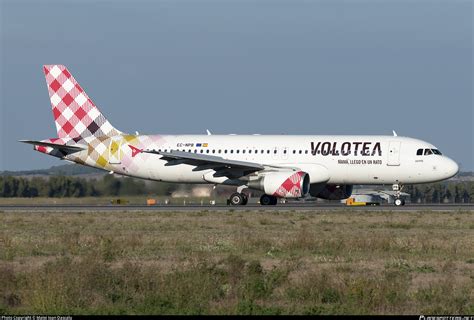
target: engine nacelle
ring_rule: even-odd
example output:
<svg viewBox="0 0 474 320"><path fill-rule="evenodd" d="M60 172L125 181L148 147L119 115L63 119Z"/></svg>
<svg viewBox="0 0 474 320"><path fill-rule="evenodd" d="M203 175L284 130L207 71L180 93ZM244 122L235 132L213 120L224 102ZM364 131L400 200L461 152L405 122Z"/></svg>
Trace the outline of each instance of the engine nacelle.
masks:
<svg viewBox="0 0 474 320"><path fill-rule="evenodd" d="M353 185L334 185L328 184L330 185L325 185L322 189L312 185L310 192L312 196L328 200L342 200L350 197L353 189Z"/></svg>
<svg viewBox="0 0 474 320"><path fill-rule="evenodd" d="M285 172L273 172L267 173L255 180L248 181L248 187L262 191L266 194L282 198L299 198L308 194L310 187L310 179L308 174L302 171L292 172L289 171Z"/></svg>

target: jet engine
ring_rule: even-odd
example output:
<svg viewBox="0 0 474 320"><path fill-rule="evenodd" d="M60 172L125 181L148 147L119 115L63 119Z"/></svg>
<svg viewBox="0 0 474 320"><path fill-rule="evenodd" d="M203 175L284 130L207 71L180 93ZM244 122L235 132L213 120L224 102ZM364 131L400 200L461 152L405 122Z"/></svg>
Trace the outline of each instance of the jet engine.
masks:
<svg viewBox="0 0 474 320"><path fill-rule="evenodd" d="M285 172L272 172L266 173L254 180L250 180L248 183L249 188L260 190L269 195L282 198L299 198L308 194L310 187L310 180L309 176L306 172L300 171L295 172L293 171L287 171Z"/></svg>
<svg viewBox="0 0 474 320"><path fill-rule="evenodd" d="M328 200L340 200L348 198L352 195L353 185L335 185L327 184L322 189L312 185L310 192L312 196Z"/></svg>

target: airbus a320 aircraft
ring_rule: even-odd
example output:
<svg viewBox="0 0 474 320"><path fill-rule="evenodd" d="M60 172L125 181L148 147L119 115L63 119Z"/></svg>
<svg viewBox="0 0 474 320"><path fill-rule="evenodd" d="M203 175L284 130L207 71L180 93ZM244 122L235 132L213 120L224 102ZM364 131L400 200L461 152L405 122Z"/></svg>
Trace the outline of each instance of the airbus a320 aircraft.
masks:
<svg viewBox="0 0 474 320"><path fill-rule="evenodd" d="M395 136L351 136L255 135L144 135L123 133L111 125L64 65L45 65L44 70L58 137L39 141L20 140L34 145L34 150L76 163L106 170L114 173L151 180L182 183L222 184L236 186L238 190L229 198L231 205L245 205L249 197L242 191L247 188L262 191L260 205L275 205L278 198L301 198L311 196L324 199L341 200L351 196L353 184L391 184L396 195L395 206L403 205L404 201L400 196L403 185L433 182L450 178L458 172L458 165L430 143L412 138Z"/></svg>

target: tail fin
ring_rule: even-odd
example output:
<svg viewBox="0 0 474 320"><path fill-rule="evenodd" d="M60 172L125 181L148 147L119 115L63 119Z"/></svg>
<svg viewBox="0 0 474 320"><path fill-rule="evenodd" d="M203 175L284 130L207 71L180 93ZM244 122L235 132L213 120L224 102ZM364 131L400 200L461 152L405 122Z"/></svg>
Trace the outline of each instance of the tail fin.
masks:
<svg viewBox="0 0 474 320"><path fill-rule="evenodd" d="M121 133L119 130L115 129L99 110L64 65L44 65L44 71L57 130L58 138L73 138L78 139L93 136L113 136Z"/></svg>

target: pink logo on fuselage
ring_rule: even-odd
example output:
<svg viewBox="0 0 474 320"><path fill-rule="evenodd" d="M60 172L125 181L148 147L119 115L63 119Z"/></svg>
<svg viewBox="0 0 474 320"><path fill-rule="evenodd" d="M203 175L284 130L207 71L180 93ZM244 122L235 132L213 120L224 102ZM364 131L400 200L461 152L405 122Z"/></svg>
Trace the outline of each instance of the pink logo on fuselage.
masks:
<svg viewBox="0 0 474 320"><path fill-rule="evenodd" d="M139 152L140 153L144 151L141 149L139 149L131 145L128 146L131 148L132 152L132 158L136 156Z"/></svg>

